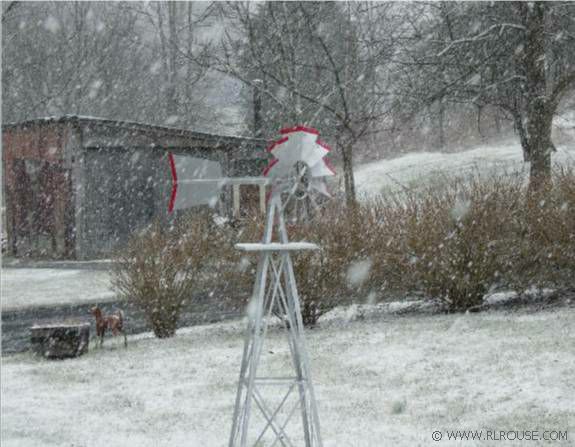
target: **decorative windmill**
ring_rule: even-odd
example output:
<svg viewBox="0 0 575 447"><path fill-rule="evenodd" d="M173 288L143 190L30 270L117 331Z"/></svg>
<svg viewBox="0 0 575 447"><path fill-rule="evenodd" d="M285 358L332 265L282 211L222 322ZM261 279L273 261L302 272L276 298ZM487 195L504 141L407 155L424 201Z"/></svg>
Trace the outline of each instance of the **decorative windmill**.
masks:
<svg viewBox="0 0 575 447"><path fill-rule="evenodd" d="M289 242L284 215L285 207L292 201L308 198L315 204L313 197L316 193L327 194L323 177L335 175L324 158L331 149L320 141L317 130L300 126L279 131L284 136L268 148L275 157L265 170L263 175L272 179L272 187L268 202L265 228L261 243L236 244L236 248L248 252L259 252L259 258L253 294L248 309L248 326L245 340L229 447L244 447L257 445L268 436L271 440L270 445L295 446L288 433L288 427L298 409L301 416L301 426L306 447L322 447L318 414L306 348L299 299L291 257L292 252L302 250L317 250L319 246L306 242ZM263 354L267 353L263 348L269 324L275 316L280 316L285 325L293 374L261 375L259 368ZM283 398L270 407L264 398L264 389L273 386L282 390ZM263 418L263 427L250 427L251 410L259 411Z"/></svg>

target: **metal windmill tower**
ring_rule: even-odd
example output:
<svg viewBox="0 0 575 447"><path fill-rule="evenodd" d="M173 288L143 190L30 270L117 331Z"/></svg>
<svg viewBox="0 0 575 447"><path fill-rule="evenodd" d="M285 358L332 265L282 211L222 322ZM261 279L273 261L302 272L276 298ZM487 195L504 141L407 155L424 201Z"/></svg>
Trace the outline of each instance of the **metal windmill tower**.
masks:
<svg viewBox="0 0 575 447"><path fill-rule="evenodd" d="M288 433L288 424L293 425L294 416L299 410L305 447L321 447L322 443L316 402L305 343L303 325L296 282L290 253L300 250L314 250L320 248L314 244L305 242L289 242L284 215L285 207L293 200L308 198L314 203L313 192L326 193L322 177L334 174L323 158L330 149L319 141L317 130L301 127L281 130L283 137L267 149L276 157L263 174L274 180L268 204L264 233L261 243L237 244L236 248L249 252L259 252L259 258L253 294L248 309L249 324L246 333L229 447L243 447L259 445L266 440L272 445L292 446L296 445ZM271 320L278 317L285 324L292 367L292 374L260 375L260 361L267 352L263 347ZM264 397L264 390L273 387L282 398L271 407ZM259 412L263 417L263 427L250 427L253 412Z"/></svg>

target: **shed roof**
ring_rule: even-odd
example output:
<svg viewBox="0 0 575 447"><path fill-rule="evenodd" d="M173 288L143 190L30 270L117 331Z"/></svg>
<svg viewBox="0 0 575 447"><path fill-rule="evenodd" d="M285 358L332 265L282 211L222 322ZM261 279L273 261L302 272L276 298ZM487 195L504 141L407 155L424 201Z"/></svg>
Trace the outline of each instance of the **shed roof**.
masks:
<svg viewBox="0 0 575 447"><path fill-rule="evenodd" d="M228 144L232 145L245 144L252 144L256 146L266 145L266 140L250 137L215 134L172 127L155 125L131 121L115 120L95 117L76 115L64 115L62 116L56 116L32 119L15 123L9 123L1 125L3 129L18 128L44 124L69 123L81 125L112 127L117 129L130 130L147 133L160 134L209 141L224 146Z"/></svg>

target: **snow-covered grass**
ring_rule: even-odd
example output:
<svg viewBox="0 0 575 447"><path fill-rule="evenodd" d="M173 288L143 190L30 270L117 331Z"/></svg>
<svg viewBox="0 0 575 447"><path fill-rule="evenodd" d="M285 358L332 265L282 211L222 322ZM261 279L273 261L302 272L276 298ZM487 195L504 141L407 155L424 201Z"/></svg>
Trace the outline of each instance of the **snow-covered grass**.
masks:
<svg viewBox="0 0 575 447"><path fill-rule="evenodd" d="M442 182L450 178L463 178L472 174L485 176L501 174L522 172L527 177L529 170L529 165L523 162L521 146L514 139L491 145L479 146L470 150L454 153L423 152L407 154L403 156L387 160L381 160L359 166L355 172L355 177L358 195L365 198L375 196L383 192L390 192L410 189ZM557 147L557 152L553 154L553 163L560 164L575 164L575 144L571 144Z"/></svg>
<svg viewBox="0 0 575 447"><path fill-rule="evenodd" d="M111 288L108 271L102 270L52 268L6 268L1 270L2 294L2 311L32 306L80 303L86 302L107 301L114 300L115 294Z"/></svg>
<svg viewBox="0 0 575 447"><path fill-rule="evenodd" d="M478 314L386 316L373 320L355 321L342 318L306 332L308 342L325 446L363 446L492 445L473 441L457 444L448 442L434 443L431 438L433 430L464 429L519 430L569 430L570 441L556 445L569 445L575 433L575 382L572 375L575 362L575 308L538 312L486 312ZM62 361L43 361L23 354L2 358L2 438L4 447L48 446L155 446L223 446L227 444L242 348L243 321L182 329L174 339L158 340L148 335L131 337L127 351L110 339L103 349L92 350L81 358ZM266 349L271 365L281 369L289 363L284 335L276 328L270 332Z"/></svg>

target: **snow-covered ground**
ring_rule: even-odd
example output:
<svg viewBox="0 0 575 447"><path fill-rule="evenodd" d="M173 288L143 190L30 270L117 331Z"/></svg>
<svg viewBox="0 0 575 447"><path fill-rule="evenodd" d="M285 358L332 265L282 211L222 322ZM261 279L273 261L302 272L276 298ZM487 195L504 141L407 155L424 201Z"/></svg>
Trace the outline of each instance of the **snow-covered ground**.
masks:
<svg viewBox="0 0 575 447"><path fill-rule="evenodd" d="M329 322L307 333L325 446L400 446L457 445L474 446L497 445L527 445L522 443L432 442L432 432L450 430L568 430L569 441L552 445L572 445L575 434L575 382L573 378L575 359L575 308L539 312L485 312L480 314L387 316L367 321L328 318ZM99 447L222 446L227 444L242 348L243 321L182 329L174 339L159 340L147 335L131 337L127 351L116 340L77 359L61 361L44 361L23 354L2 358L2 438L4 447L71 446ZM271 330L266 348L270 362L276 368L286 368L288 349L279 330Z"/></svg>
<svg viewBox="0 0 575 447"><path fill-rule="evenodd" d="M109 273L104 270L53 268L6 268L1 270L2 296L1 307L3 311L32 306L80 303L100 301L112 301L115 295L111 288Z"/></svg>
<svg viewBox="0 0 575 447"><path fill-rule="evenodd" d="M383 191L397 191L405 189L412 189L437 182L441 182L448 178L464 178L474 173L482 176L498 174L522 172L527 176L529 169L528 164L524 163L521 148L516 139L512 139L500 143L476 147L470 150L454 153L424 152L407 154L393 159L381 160L359 166L355 172L356 188L360 197L368 197L375 196ZM575 165L575 144L557 146L557 152L553 154L553 163Z"/></svg>

